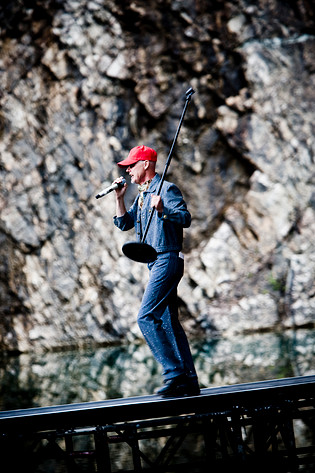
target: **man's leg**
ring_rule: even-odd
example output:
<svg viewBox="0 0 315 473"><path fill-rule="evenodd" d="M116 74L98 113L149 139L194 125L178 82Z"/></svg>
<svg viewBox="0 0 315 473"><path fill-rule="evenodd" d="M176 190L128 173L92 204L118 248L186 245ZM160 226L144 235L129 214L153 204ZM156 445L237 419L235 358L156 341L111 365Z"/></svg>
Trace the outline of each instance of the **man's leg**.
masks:
<svg viewBox="0 0 315 473"><path fill-rule="evenodd" d="M188 376L192 378L197 378L196 372L186 334L179 320L178 315L178 305L177 288L175 288L170 295L168 300L168 304L162 316L164 332L169 339L169 344L171 345L175 337L177 347L181 357L184 363L184 373Z"/></svg>
<svg viewBox="0 0 315 473"><path fill-rule="evenodd" d="M150 278L144 294L138 317L139 326L153 354L157 360L163 366L163 374L166 381L172 380L181 376L192 376L197 383L197 378L186 335L180 324L178 319L177 300L177 286L183 274L183 260L179 258L177 254L173 253L158 255L157 260L150 267Z"/></svg>

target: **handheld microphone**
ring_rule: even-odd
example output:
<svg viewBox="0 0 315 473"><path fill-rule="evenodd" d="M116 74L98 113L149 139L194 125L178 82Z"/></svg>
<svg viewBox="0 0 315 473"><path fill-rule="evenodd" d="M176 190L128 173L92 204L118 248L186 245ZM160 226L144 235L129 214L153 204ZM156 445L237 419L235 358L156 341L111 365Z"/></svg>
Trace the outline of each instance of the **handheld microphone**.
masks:
<svg viewBox="0 0 315 473"><path fill-rule="evenodd" d="M121 182L118 183L114 183L110 186L106 188L100 192L94 197L97 199L98 199L102 197L119 188L123 187L126 182L127 181L123 178Z"/></svg>

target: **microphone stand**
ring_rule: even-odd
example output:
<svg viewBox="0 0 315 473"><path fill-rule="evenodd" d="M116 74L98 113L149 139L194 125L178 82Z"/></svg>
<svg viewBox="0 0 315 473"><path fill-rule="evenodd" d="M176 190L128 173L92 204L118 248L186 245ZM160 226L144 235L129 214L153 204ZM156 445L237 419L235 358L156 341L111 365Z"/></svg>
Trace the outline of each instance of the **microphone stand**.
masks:
<svg viewBox="0 0 315 473"><path fill-rule="evenodd" d="M142 238L140 242L127 242L123 245L122 250L125 255L129 258L135 261L145 263L153 262L157 258L157 253L155 249L150 245L145 242L149 227L151 223L155 209L153 208L151 212L144 232ZM186 111L188 105L190 101L191 97L195 92L191 87L186 91L185 96L186 98L185 103L179 123L172 144L165 166L162 177L159 184L157 195L160 195L161 190L165 179L165 177L171 161L173 152L179 133Z"/></svg>

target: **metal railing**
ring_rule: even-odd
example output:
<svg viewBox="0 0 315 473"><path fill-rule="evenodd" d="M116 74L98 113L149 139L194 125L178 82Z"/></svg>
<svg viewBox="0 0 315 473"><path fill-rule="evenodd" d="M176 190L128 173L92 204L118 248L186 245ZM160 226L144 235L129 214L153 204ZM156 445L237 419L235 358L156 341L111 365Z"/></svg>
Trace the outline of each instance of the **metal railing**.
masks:
<svg viewBox="0 0 315 473"><path fill-rule="evenodd" d="M200 396L181 398L163 399L156 396L146 396L97 402L0 412L0 452L2 465L7 465L7 472L34 472L53 471L74 473L85 472L106 472L110 473L127 471L138 472L213 472L226 470L270 473L309 472L315 472L315 376L301 377L203 389ZM302 444L296 434L302 429L306 432ZM0 471L6 472L3 466Z"/></svg>

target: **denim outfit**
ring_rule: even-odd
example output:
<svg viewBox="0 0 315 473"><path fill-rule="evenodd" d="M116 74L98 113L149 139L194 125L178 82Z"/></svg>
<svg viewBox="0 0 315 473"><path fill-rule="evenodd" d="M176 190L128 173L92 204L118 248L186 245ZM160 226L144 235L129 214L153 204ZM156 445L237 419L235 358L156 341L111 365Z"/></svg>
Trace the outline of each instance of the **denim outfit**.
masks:
<svg viewBox="0 0 315 473"><path fill-rule="evenodd" d="M138 316L138 323L144 337L157 361L162 365L164 377L166 381L183 374L197 380L197 376L186 335L178 319L177 287L183 275L184 269L184 261L180 254L183 238L183 227L190 227L191 217L180 191L174 184L164 181L160 195L163 203L163 210L162 215L155 211L149 227L145 242L154 247L158 254L156 260L148 264L150 275L149 281L144 294ZM156 194L161 177L157 173L151 183L149 188L144 194L144 201L141 209L138 204L138 196L129 210L121 217L114 217L115 225L122 230L128 230L135 227L137 238L140 242L152 209L150 205L151 199L150 194Z"/></svg>

